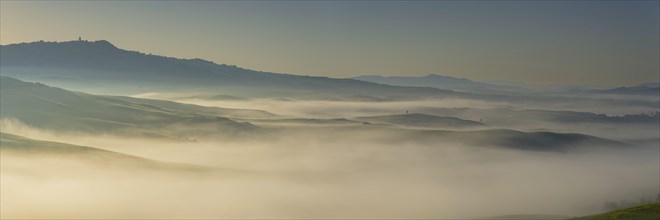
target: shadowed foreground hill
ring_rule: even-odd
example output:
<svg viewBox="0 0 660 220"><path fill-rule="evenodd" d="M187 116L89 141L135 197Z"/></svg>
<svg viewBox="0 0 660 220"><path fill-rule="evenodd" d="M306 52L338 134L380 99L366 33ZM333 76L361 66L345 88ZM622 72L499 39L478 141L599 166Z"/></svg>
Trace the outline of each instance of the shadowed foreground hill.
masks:
<svg viewBox="0 0 660 220"><path fill-rule="evenodd" d="M168 136L168 132L176 129L167 129L173 127L182 128L198 126L203 126L219 133L231 133L256 127L248 123L240 123L217 115L200 113L197 112L211 113L211 110L222 110L199 107L204 111L194 111L195 107L191 105L179 105L168 103L163 106L172 106L179 109L172 110L142 103L135 103L109 97L74 92L37 83L30 83L7 77L0 77L0 118L16 119L29 125L41 128L63 131L77 131L97 133L115 132L134 135L157 136Z"/></svg>
<svg viewBox="0 0 660 220"><path fill-rule="evenodd" d="M4 133L0 133L0 148L4 156L15 155L19 155L23 158L51 158L64 159L101 165L105 167L123 167L151 169L184 170L194 171L211 170L208 168L191 165L170 163L162 162L144 158L91 147L74 145L62 143L30 139L20 136Z"/></svg>
<svg viewBox="0 0 660 220"><path fill-rule="evenodd" d="M582 217L570 219L572 220L655 220L660 219L660 202L655 203L649 204L627 208L596 215Z"/></svg>

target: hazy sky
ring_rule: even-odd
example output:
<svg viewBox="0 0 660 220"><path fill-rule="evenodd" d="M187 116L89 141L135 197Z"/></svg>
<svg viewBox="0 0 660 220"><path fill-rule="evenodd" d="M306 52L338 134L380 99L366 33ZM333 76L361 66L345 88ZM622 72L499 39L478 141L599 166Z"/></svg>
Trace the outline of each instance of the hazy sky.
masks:
<svg viewBox="0 0 660 220"><path fill-rule="evenodd" d="M212 1L97 1L93 2L71 1L35 1L23 2L3 0L0 4L0 44L6 44L38 40L61 41L73 40L80 36L89 40L106 39L121 48L163 55L187 58L199 57L221 63L232 64L256 70L297 74L342 77L372 74L383 75L424 75L433 73L482 80L503 80L542 84L626 85L660 80L660 6L658 1L580 1L576 2L560 1L412 1L355 2L343 1L310 2L292 1L260 2Z"/></svg>

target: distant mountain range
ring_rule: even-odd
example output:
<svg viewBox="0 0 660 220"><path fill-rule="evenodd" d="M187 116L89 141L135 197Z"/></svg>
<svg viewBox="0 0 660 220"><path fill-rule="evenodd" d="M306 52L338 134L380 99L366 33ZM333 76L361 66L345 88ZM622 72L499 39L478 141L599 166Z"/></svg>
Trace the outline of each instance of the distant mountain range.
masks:
<svg viewBox="0 0 660 220"><path fill-rule="evenodd" d="M244 97L283 97L307 99L374 100L456 96L461 93L434 88L405 87L380 84L351 79L341 79L284 74L256 71L229 65L218 64L200 59L180 59L154 55L120 49L107 41L36 42L14 44L1 46L0 65L2 75L15 77L20 79L44 82L56 86L108 94L119 91L131 93L160 91L179 92L206 92L210 94Z"/></svg>
<svg viewBox="0 0 660 220"><path fill-rule="evenodd" d="M468 79L445 76L434 74L419 77L411 76L380 76L374 75L354 77L353 79L383 84L402 86L407 86L428 87L444 89L467 92L496 93L512 93L525 91L529 92L531 90L524 88L515 86L499 85L477 82Z"/></svg>
<svg viewBox="0 0 660 220"><path fill-rule="evenodd" d="M231 65L219 64L200 59L181 59L125 50L116 47L108 41L101 41L36 42L5 45L0 46L0 74L24 80L42 82L55 86L76 90L103 94L132 95L140 93L159 92L200 94L215 99L276 98L357 101L376 101L439 98L463 98L494 101L513 101L536 102L540 97L528 97L535 93L547 96L543 88L536 89L526 86L518 86L509 84L477 82L472 80L432 74L421 77L399 77L365 76L348 79L294 75L250 70ZM657 87L647 89L648 84L641 88L621 88L610 91L594 91L580 90L581 94L585 92L628 94L657 94ZM561 98L544 101L559 102L567 102ZM567 94L575 94L576 90Z"/></svg>
<svg viewBox="0 0 660 220"><path fill-rule="evenodd" d="M414 76L377 76L375 75L355 77L351 79L390 85L428 87L452 90L462 92L493 94L510 94L551 92L555 93L560 92L571 94L571 93L588 94L636 95L655 96L660 96L660 83L646 83L630 87L621 87L606 89L570 88L546 86L533 88L533 86L511 83L492 83L478 82L463 78L431 74L418 77Z"/></svg>
<svg viewBox="0 0 660 220"><path fill-rule="evenodd" d="M619 95L632 95L655 96L660 96L660 83L646 83L635 86L627 87L620 87L608 89L577 89L571 91L573 92L591 94Z"/></svg>

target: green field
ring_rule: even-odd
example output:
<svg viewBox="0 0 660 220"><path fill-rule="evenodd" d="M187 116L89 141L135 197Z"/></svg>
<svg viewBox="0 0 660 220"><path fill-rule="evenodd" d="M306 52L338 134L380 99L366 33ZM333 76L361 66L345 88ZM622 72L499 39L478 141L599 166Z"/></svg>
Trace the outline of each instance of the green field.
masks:
<svg viewBox="0 0 660 220"><path fill-rule="evenodd" d="M573 220L660 220L660 202L659 202L638 206L622 209L617 210L601 214L582 217L577 218L573 218Z"/></svg>

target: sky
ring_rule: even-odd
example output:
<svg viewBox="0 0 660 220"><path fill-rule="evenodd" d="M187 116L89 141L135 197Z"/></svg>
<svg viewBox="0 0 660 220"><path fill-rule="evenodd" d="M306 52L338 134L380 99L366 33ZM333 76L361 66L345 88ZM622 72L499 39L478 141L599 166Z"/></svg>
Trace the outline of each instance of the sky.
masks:
<svg viewBox="0 0 660 220"><path fill-rule="evenodd" d="M588 85L617 86L660 81L660 6L658 1L315 1L94 1L4 1L0 1L0 45L36 41L69 41L81 37L88 40L108 40L119 48L182 58L199 58L261 71L333 77L350 77L362 75L413 76L436 74L467 78L480 81L507 81L547 85Z"/></svg>

